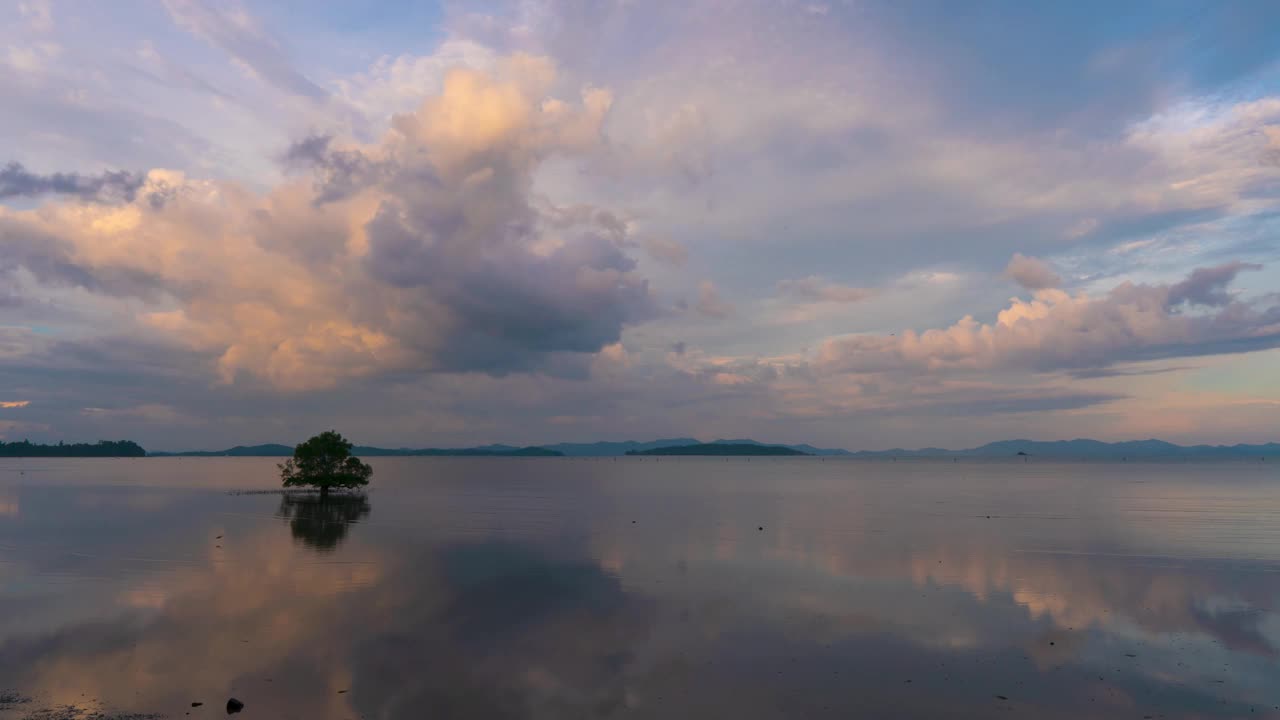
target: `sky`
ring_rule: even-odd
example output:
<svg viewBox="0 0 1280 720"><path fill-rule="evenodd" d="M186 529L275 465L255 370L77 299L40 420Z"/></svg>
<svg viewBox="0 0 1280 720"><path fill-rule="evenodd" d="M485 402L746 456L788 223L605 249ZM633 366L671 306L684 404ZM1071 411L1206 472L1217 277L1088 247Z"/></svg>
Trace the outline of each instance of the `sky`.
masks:
<svg viewBox="0 0 1280 720"><path fill-rule="evenodd" d="M159 0L83 3L66 0L1 0L0 14L0 440L135 439L150 450L209 449L262 442L296 442L331 426L361 444L424 447L683 437L754 439L862 449L970 446L1005 438L1263 442L1280 440L1280 47L1280 4L1261 2L1030 3L548 0L445 3Z"/></svg>

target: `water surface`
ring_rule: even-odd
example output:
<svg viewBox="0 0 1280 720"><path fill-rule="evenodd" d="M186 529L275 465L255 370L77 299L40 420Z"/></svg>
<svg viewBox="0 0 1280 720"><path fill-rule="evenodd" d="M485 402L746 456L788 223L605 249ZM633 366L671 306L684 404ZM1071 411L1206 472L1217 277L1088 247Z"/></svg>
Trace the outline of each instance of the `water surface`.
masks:
<svg viewBox="0 0 1280 720"><path fill-rule="evenodd" d="M367 498L321 506L304 499L248 492L277 486L272 459L170 458L158 460L0 460L0 720L17 720L57 709L219 717L230 695L246 702L245 718L1058 718L1280 718L1280 476L1274 463L867 462L816 459L635 459L374 458L374 488Z"/></svg>

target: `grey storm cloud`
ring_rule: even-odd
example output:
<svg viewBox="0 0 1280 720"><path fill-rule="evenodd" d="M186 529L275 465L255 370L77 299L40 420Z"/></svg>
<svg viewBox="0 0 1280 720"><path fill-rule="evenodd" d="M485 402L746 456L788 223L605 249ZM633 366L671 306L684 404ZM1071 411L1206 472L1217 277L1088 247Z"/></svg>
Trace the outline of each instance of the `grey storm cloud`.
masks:
<svg viewBox="0 0 1280 720"><path fill-rule="evenodd" d="M105 171L96 175L62 172L47 174L33 173L19 162L11 162L0 168L0 200L15 198L32 198L49 194L66 195L88 200L109 202L114 201L131 201L145 182L145 175L124 171Z"/></svg>
<svg viewBox="0 0 1280 720"><path fill-rule="evenodd" d="M421 228L408 225L400 208L386 207L370 225L370 253L366 261L372 277L401 288L420 288L451 311L450 331L437 356L441 369L503 372L530 369L546 359L536 356L559 352L591 353L619 340L623 326L648 319L657 313L647 281L634 275L635 262L613 243L586 231L572 243L543 256L527 250L531 227L508 229L517 235L503 240L501 252L473 253L472 248L449 237L464 230L454 225L458 218L434 215L417 218L427 224Z"/></svg>
<svg viewBox="0 0 1280 720"><path fill-rule="evenodd" d="M1171 307L1186 303L1190 305L1200 305L1210 307L1219 307L1227 305L1233 301L1226 288L1242 270L1262 270L1262 265L1236 261L1214 267L1196 269L1184 280L1170 287L1167 304Z"/></svg>
<svg viewBox="0 0 1280 720"><path fill-rule="evenodd" d="M341 150L332 148L332 137L327 135L313 135L291 144L282 157L285 167L289 169L310 169L315 175L315 203L324 203L342 199L380 180L388 168L383 164L375 162L358 150Z"/></svg>

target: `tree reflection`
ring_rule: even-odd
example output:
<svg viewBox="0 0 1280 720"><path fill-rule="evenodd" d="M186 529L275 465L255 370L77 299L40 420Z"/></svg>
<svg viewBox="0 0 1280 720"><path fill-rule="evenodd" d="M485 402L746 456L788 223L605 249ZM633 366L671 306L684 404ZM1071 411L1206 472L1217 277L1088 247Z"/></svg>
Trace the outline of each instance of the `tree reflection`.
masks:
<svg viewBox="0 0 1280 720"><path fill-rule="evenodd" d="M324 499L312 494L297 494L285 493L281 498L281 503L276 515L290 522L291 533L294 539L317 551L326 552L336 549L345 539L351 525L366 517L372 511L367 496L362 494L332 495Z"/></svg>

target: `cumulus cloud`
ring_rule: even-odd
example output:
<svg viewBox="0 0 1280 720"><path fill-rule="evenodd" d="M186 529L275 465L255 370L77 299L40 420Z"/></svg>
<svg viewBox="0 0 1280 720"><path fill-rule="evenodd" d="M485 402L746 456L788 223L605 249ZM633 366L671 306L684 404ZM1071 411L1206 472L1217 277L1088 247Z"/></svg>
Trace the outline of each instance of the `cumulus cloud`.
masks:
<svg viewBox="0 0 1280 720"><path fill-rule="evenodd" d="M1031 301L1015 298L991 325L967 316L949 328L907 332L894 336L859 336L827 340L817 352L815 366L829 372L857 372L1016 369L1038 371L1103 367L1119 362L1178 356L1191 356L1280 347L1280 305L1232 301L1224 288L1246 264L1234 263L1195 271L1184 281L1170 285L1141 285L1125 282L1103 296L1072 295L1057 289L1038 290ZM1180 312L1177 306L1185 302L1195 303L1217 311L1202 313Z"/></svg>
<svg viewBox="0 0 1280 720"><path fill-rule="evenodd" d="M490 74L502 63L502 55L490 48L463 37L451 37L440 44L428 55L404 55L380 58L366 71L334 80L335 93L346 103L370 118L388 118L399 113L409 112L419 105L423 96L441 92L442 80L452 68L468 68Z"/></svg>
<svg viewBox="0 0 1280 720"><path fill-rule="evenodd" d="M1005 270L1005 276L1015 281L1024 288L1031 290L1038 290L1059 287L1061 283L1061 279L1046 262L1037 258L1014 253Z"/></svg>
<svg viewBox="0 0 1280 720"><path fill-rule="evenodd" d="M224 382L248 374L289 390L325 386L347 378L394 371L581 372L587 356L618 342L624 326L645 320L656 312L647 281L636 272L626 228L603 211L567 215L533 199L533 174L546 158L586 153L596 146L611 97L604 89L586 88L574 102L550 96L555 68L544 59L515 55L491 75L461 68L448 73L440 93L395 119L383 139L366 147L321 136L295 144L285 158L312 166L316 182L290 181L262 194L230 182L197 180L159 170L149 174L133 201L110 206L49 204L36 211L0 211L0 241L9 265L25 268L43 282L75 285L103 295L134 295L148 300L137 331L177 339L192 349L214 356Z"/></svg>
<svg viewBox="0 0 1280 720"><path fill-rule="evenodd" d="M144 176L126 171L106 171L98 175L58 172L50 174L37 174L26 169L21 163L11 162L0 168L0 200L15 198L31 198L49 194L67 195L89 200L109 202L122 200L131 201L144 181Z"/></svg>
<svg viewBox="0 0 1280 720"><path fill-rule="evenodd" d="M798 279L788 279L779 282L777 286L779 292L790 295L804 301L813 302L854 303L873 297L876 293L874 289L848 286L828 282L817 276L809 276Z"/></svg>

